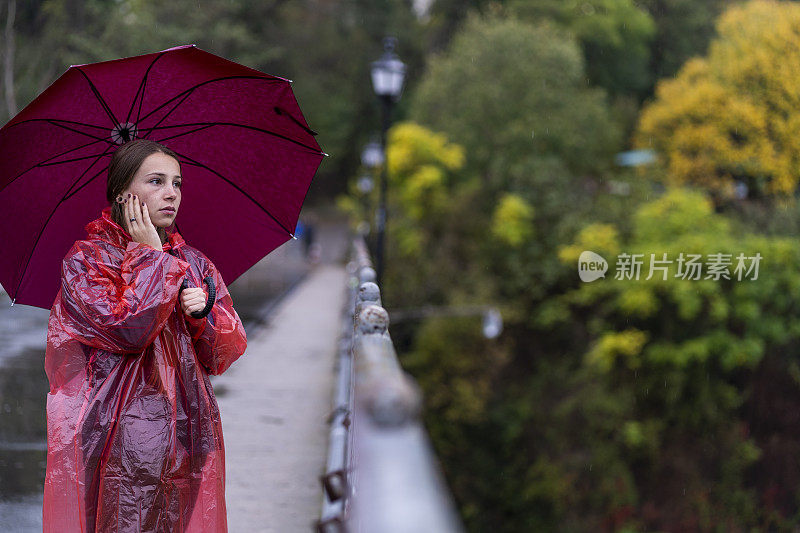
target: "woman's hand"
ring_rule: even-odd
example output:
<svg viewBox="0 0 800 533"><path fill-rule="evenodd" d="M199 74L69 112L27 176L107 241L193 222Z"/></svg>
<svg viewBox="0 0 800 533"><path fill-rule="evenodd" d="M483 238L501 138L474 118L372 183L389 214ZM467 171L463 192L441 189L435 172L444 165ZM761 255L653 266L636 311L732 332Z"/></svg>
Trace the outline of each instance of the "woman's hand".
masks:
<svg viewBox="0 0 800 533"><path fill-rule="evenodd" d="M124 210L127 229L133 240L140 243L147 244L160 251L163 250L161 240L154 225L152 224L146 204L140 204L138 197L133 194L130 198L126 199Z"/></svg>
<svg viewBox="0 0 800 533"><path fill-rule="evenodd" d="M207 302L205 293L203 289L198 287L186 288L181 292L180 299L181 307L186 315L191 315L192 312L201 311L205 308Z"/></svg>

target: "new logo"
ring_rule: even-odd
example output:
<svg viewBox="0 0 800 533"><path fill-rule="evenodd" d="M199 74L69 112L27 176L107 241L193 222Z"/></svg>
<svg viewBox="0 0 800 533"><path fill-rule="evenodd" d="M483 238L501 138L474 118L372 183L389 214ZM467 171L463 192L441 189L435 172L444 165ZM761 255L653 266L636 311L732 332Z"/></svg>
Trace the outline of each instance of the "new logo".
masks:
<svg viewBox="0 0 800 533"><path fill-rule="evenodd" d="M602 256L590 251L583 251L580 256L578 262L578 272L580 279L584 282L591 282L602 277L603 279L608 269L608 263Z"/></svg>

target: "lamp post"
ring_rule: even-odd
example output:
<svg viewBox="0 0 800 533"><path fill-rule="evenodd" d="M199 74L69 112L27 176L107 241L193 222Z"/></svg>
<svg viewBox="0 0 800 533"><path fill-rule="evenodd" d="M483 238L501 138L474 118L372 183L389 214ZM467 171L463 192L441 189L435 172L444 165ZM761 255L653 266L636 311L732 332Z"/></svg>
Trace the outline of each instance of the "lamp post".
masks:
<svg viewBox="0 0 800 533"><path fill-rule="evenodd" d="M368 174L364 174L357 182L357 187L361 195L363 218L359 224L358 228L358 232L366 241L370 230L369 219L369 194L373 187L373 180L372 176Z"/></svg>
<svg viewBox="0 0 800 533"><path fill-rule="evenodd" d="M370 181L369 190L365 190L366 181L363 176L358 183L358 187L363 196L363 204L365 217L367 217L364 224L369 225L369 202L368 195L372 188L372 181L378 168L384 163L384 150L380 143L376 138L364 145L361 156L362 165L369 170L370 176ZM375 254L375 242L364 234L364 237L371 249L371 253Z"/></svg>
<svg viewBox="0 0 800 533"><path fill-rule="evenodd" d="M382 145L378 141L374 140L365 145L361 155L362 164L369 169L373 170L383 164L384 160L384 154Z"/></svg>
<svg viewBox="0 0 800 533"><path fill-rule="evenodd" d="M384 155L384 164L381 171L381 178L379 196L379 204L377 214L376 271L377 283L381 286L384 268L384 256L386 220L387 175L386 152L387 132L390 126L392 106L399 99L403 86L406 68L394 52L398 40L393 37L387 37L383 39L384 53L380 59L372 63L371 73L373 88L382 105L382 120L381 143Z"/></svg>

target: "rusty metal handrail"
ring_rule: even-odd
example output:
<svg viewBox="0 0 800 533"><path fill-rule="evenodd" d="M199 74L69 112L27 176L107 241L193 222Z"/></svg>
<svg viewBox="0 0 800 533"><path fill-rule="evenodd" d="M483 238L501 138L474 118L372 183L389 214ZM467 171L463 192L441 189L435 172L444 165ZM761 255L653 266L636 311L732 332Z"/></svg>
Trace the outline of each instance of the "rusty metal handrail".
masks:
<svg viewBox="0 0 800 533"><path fill-rule="evenodd" d="M317 528L320 533L348 532L387 533L434 531L438 533L462 532L463 528L420 418L421 393L413 378L401 369L388 331L389 315L381 305L380 291L375 282L375 274L363 238L354 240L354 261L349 265L351 297L348 301L348 325L344 327L340 343L339 377L332 422L327 470L322 479L326 494Z"/></svg>

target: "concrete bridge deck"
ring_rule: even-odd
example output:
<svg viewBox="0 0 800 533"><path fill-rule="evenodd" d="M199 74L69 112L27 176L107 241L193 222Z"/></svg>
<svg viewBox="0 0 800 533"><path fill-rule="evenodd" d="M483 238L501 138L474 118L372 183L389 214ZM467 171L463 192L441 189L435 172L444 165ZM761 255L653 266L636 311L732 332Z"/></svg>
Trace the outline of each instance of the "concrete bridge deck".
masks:
<svg viewBox="0 0 800 533"><path fill-rule="evenodd" d="M324 473L329 428L328 419L332 409L336 358L346 289L345 258L348 244L345 225L335 223L318 225L314 241L321 244L319 262L269 313L263 326L254 329L248 338L248 350L223 375L211 377L221 414L226 455L226 500L230 532L310 532L319 516L323 494L319 478Z"/></svg>
<svg viewBox="0 0 800 533"><path fill-rule="evenodd" d="M344 304L346 279L343 265L318 265L278 306L267 325L249 339L247 351L226 373L212 379L221 414L226 454L226 500L230 532L309 532L319 516L323 494L319 478L324 473L331 406L335 376L334 371L338 336L341 330L341 311Z"/></svg>

